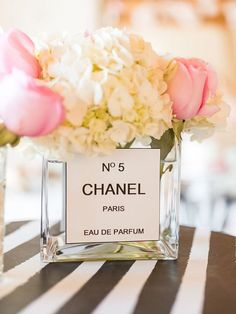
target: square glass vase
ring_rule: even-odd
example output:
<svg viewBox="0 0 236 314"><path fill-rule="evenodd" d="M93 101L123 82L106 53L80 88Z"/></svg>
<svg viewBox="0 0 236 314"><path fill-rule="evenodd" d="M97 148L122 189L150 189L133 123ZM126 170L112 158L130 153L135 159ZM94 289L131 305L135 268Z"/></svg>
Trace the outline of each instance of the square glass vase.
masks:
<svg viewBox="0 0 236 314"><path fill-rule="evenodd" d="M6 176L6 165L7 151L6 147L0 147L0 279L3 272L4 265L4 261L3 246L5 230L4 219L4 210L5 196Z"/></svg>
<svg viewBox="0 0 236 314"><path fill-rule="evenodd" d="M179 220L180 186L180 172L181 150L177 139L175 145L164 160L153 160L154 163L160 163L160 174L159 190L156 191L159 197L159 236L158 240L144 241L115 241L109 242L93 241L73 243L68 244L66 240L66 222L67 200L67 163L57 160L43 159L42 181L41 202L41 241L40 245L41 251L41 259L45 262L64 262L98 260L143 260L147 259L164 260L174 260L178 258L179 235ZM147 209L143 207L143 215L148 215Z"/></svg>

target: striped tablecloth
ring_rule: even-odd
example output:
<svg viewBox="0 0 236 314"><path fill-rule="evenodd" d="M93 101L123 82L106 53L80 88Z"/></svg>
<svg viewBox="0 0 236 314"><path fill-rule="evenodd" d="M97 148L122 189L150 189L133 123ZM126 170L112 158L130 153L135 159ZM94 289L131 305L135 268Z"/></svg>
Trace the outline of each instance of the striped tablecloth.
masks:
<svg viewBox="0 0 236 314"><path fill-rule="evenodd" d="M194 313L217 314L236 314L236 275L235 238L231 236L205 230L182 227L180 233L180 252L178 261L137 261L65 263L45 264L40 262L39 255L39 238L38 234L39 226L37 221L29 222L14 222L7 225L4 250L5 254L5 268L4 275L0 283L0 314L22 313L27 314L75 313L84 314L88 313L99 314L126 314L130 313L141 314L163 314L167 313L176 314Z"/></svg>

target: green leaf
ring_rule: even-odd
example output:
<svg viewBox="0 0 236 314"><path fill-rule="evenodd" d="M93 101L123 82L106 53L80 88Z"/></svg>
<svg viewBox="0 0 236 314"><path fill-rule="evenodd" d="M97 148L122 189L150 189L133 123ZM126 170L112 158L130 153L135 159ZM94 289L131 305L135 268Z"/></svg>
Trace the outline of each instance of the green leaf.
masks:
<svg viewBox="0 0 236 314"><path fill-rule="evenodd" d="M173 129L176 137L179 143L181 142L182 138L182 134L184 127L184 121L180 120L176 120L174 121L173 122Z"/></svg>
<svg viewBox="0 0 236 314"><path fill-rule="evenodd" d="M169 166L168 168L164 170L164 161L174 146L175 142L175 133L173 129L168 129L162 136L159 141L158 139L152 138L151 147L151 148L160 149L160 155L161 159L160 168L160 179L162 176L167 170L172 171L172 167Z"/></svg>
<svg viewBox="0 0 236 314"><path fill-rule="evenodd" d="M151 148L160 149L161 159L161 160L165 160L165 159L173 147L175 143L175 134L173 130L174 129L168 129L162 136L159 140L152 138L151 147Z"/></svg>
<svg viewBox="0 0 236 314"><path fill-rule="evenodd" d="M19 143L20 139L21 138L17 135L13 133L6 128L4 124L0 124L0 146L4 146L8 144L12 145L10 146L15 146Z"/></svg>

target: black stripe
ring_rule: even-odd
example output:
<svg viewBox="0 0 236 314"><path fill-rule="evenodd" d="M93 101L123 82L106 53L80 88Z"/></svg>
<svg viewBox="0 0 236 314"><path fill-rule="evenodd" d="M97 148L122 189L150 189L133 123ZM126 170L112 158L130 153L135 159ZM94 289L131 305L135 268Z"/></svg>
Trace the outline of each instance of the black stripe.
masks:
<svg viewBox="0 0 236 314"><path fill-rule="evenodd" d="M5 272L14 267L20 264L38 253L40 249L39 244L39 236L36 237L20 245L15 248L4 254L4 272Z"/></svg>
<svg viewBox="0 0 236 314"><path fill-rule="evenodd" d="M40 249L40 240L39 236L38 236L28 241L23 243L15 248L4 254L4 272L5 272L32 257L38 253L39 253ZM59 224L55 224L50 230L51 235L52 234L56 232L58 232Z"/></svg>
<svg viewBox="0 0 236 314"><path fill-rule="evenodd" d="M0 300L0 305L1 313L13 314L17 313L22 309L46 292L55 285L77 268L81 263L53 263L47 265L39 272L32 277L30 279L27 283L19 287L7 296Z"/></svg>
<svg viewBox="0 0 236 314"><path fill-rule="evenodd" d="M10 235L8 234L12 233L21 227L29 222L30 221L18 221L16 222L12 222L6 225L5 234L5 236Z"/></svg>
<svg viewBox="0 0 236 314"><path fill-rule="evenodd" d="M74 313L85 314L91 313L96 307L106 296L115 286L119 281L127 272L135 261L125 261L113 262L109 261L104 264L96 274L88 281L76 295L57 312L57 314L70 314Z"/></svg>
<svg viewBox="0 0 236 314"><path fill-rule="evenodd" d="M222 314L220 313L235 314L236 312L236 257L235 253L236 245L236 238L232 236L227 235L220 233L212 232L210 242L210 246L207 270L207 274L205 294L205 299L203 313L206 314Z"/></svg>
<svg viewBox="0 0 236 314"><path fill-rule="evenodd" d="M179 257L177 261L158 261L155 267L144 286L139 298L139 300L134 311L135 314L141 314L145 313L152 314L162 314L169 313L175 300L181 281L187 265L192 244L194 232L194 228L180 228L180 242Z"/></svg>
<svg viewBox="0 0 236 314"><path fill-rule="evenodd" d="M158 271L154 270L145 285L140 297L140 300L136 308L136 313L159 313L163 314L169 312L177 291L188 260L190 250L194 231L192 228L183 228L180 233L180 239L181 243L179 260L176 262L166 261L168 262L158 262ZM114 287L126 273L135 261L125 261L123 262L106 262L102 267L82 288L58 313L90 313L98 304ZM4 298L0 302L0 307L3 313L16 313L40 296L74 270L80 263L57 263L48 265L38 273L33 276L29 281ZM29 249L23 248L24 252ZM172 285L173 288L168 287ZM30 240L35 241L36 239Z"/></svg>

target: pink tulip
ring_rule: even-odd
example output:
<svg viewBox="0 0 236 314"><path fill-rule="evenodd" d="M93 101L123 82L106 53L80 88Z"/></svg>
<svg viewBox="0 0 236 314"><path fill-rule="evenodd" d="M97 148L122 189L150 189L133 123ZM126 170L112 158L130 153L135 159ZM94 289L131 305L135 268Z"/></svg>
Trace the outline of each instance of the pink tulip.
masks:
<svg viewBox="0 0 236 314"><path fill-rule="evenodd" d="M206 106L206 102L210 96L214 96L216 92L218 83L216 73L210 65L199 59L186 59L180 58L176 59L178 67L176 72L174 76L168 84L168 92L173 102L173 111L177 118L177 119L184 120L190 119L198 115L207 117L211 116L219 110L216 106Z"/></svg>
<svg viewBox="0 0 236 314"><path fill-rule="evenodd" d="M0 116L8 129L18 135L25 136L40 136L48 134L51 132L62 123L65 117L65 110L64 110L62 97L45 86L38 85L36 81L22 72L14 69L13 73L7 76L0 81Z"/></svg>
<svg viewBox="0 0 236 314"><path fill-rule="evenodd" d="M12 29L7 32L2 34L0 37L0 79L6 75L11 73L14 68L18 69L24 72L30 76L35 78L39 77L41 70L40 66L37 60L34 55L35 48L33 43L29 37L24 33L16 29Z"/></svg>

